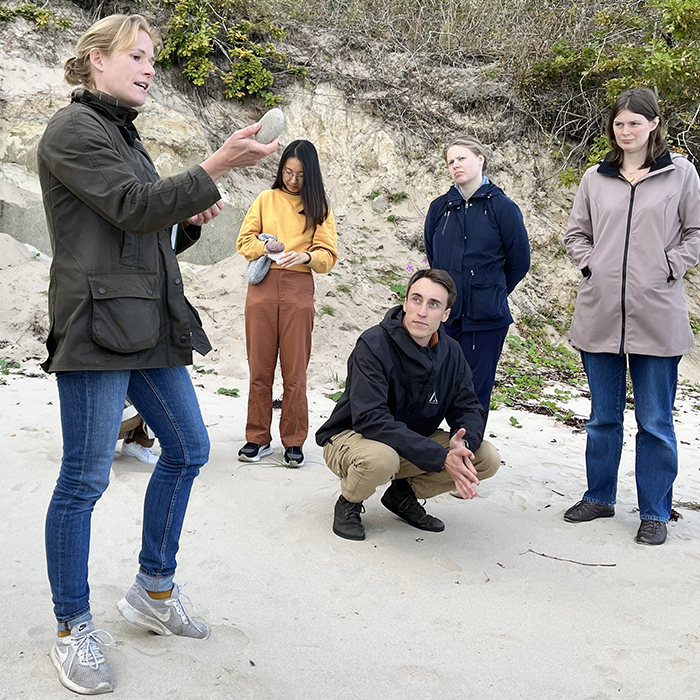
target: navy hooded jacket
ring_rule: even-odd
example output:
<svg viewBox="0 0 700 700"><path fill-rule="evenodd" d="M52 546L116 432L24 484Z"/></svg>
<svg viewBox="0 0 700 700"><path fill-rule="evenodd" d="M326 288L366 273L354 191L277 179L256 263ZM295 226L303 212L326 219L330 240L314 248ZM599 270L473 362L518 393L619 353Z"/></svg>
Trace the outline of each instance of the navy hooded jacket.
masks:
<svg viewBox="0 0 700 700"><path fill-rule="evenodd" d="M403 325L404 312L400 305L389 310L382 322L362 333L348 360L346 387L330 417L316 434L316 442L322 446L335 435L347 429L354 430L365 438L386 444L423 471L442 471L448 450L429 438L446 418L453 434L463 427L469 449L476 453L481 444L485 427L484 413L474 393L471 371L458 344L440 328L438 332L438 343L424 348L414 341Z"/></svg>
<svg viewBox="0 0 700 700"><path fill-rule="evenodd" d="M431 267L448 271L457 286L458 296L446 323L450 330L468 332L501 328L513 323L507 298L530 267L530 251L528 238L521 213L517 205L492 183L488 182L480 187L467 203L458 187L454 186L446 193L432 202L425 221L424 240L427 258Z"/></svg>

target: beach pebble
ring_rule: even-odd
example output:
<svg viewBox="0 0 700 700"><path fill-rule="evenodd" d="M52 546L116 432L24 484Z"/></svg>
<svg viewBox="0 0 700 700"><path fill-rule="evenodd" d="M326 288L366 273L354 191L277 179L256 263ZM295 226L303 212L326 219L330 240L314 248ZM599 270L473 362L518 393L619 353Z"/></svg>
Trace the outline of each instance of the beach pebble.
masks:
<svg viewBox="0 0 700 700"><path fill-rule="evenodd" d="M267 252L272 253L280 253L284 251L285 247L284 243L277 241L268 241L266 244L266 248Z"/></svg>
<svg viewBox="0 0 700 700"><path fill-rule="evenodd" d="M260 130L252 137L257 141L265 144L269 143L279 136L284 128L284 115L281 109L277 108L273 108L266 113L260 120Z"/></svg>

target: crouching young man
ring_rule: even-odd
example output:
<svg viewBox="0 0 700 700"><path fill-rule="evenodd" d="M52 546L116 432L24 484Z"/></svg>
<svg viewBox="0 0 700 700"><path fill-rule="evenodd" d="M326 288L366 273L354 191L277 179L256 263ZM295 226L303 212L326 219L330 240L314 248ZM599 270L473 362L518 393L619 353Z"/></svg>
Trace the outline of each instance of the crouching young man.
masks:
<svg viewBox="0 0 700 700"><path fill-rule="evenodd" d="M365 536L361 516L364 501L380 486L391 481L381 500L384 506L409 524L422 530L437 532L444 531L444 522L426 513L418 498L426 499L455 488L463 498L474 498L479 481L494 475L501 462L495 446L483 440L484 412L474 393L471 371L458 344L439 328L448 317L457 293L453 279L444 270L430 269L416 272L409 281L405 303L388 311L382 322L362 333L348 360L346 387L332 414L316 435L327 465L341 480L341 494L335 506L333 530L339 537L362 541ZM450 433L438 429L444 418L448 422Z"/></svg>

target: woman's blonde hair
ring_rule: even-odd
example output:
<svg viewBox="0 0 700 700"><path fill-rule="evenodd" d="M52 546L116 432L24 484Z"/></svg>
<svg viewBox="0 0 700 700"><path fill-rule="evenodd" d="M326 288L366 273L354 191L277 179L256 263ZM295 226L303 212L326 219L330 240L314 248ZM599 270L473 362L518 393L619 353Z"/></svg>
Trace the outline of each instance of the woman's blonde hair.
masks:
<svg viewBox="0 0 700 700"><path fill-rule="evenodd" d="M91 68L90 55L91 50L98 49L106 55L110 55L127 51L135 44L140 31L146 32L152 40L155 47L159 46L161 41L159 33L151 27L143 16L138 14L128 15L115 14L104 18L92 25L77 42L76 49L77 55L67 60L64 66L64 75L66 82L72 85L82 85L86 87L94 87Z"/></svg>
<svg viewBox="0 0 700 700"><path fill-rule="evenodd" d="M486 148L476 137L468 135L460 135L455 137L445 144L443 148L443 157L446 162L447 160L447 151L454 146L462 146L468 149L478 156L482 156L484 160L483 163L482 170L486 170L488 153Z"/></svg>

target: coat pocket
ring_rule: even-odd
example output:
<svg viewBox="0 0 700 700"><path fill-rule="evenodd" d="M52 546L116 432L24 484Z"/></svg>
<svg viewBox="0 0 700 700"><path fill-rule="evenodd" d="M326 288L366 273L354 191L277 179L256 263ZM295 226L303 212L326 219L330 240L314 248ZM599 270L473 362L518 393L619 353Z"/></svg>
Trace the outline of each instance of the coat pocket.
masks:
<svg viewBox="0 0 700 700"><path fill-rule="evenodd" d="M158 341L160 326L159 300L160 296L157 286L157 276L155 272L116 272L114 273L95 273L88 276L92 298L92 334L94 342L109 350L120 353L133 353L154 347Z"/></svg>
<svg viewBox="0 0 700 700"><path fill-rule="evenodd" d="M467 316L473 320L479 321L497 319L507 314L507 292L504 275L482 277L474 275L469 278L469 294Z"/></svg>

